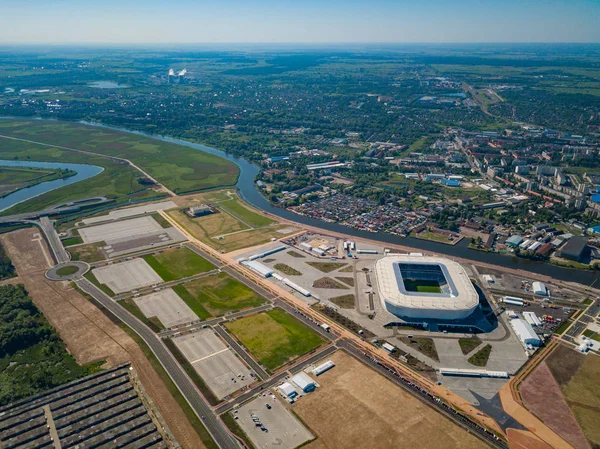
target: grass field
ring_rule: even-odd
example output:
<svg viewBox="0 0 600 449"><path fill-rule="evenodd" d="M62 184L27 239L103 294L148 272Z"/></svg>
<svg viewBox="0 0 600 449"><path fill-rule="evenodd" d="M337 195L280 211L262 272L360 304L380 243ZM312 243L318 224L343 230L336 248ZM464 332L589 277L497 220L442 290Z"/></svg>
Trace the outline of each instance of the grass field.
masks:
<svg viewBox="0 0 600 449"><path fill-rule="evenodd" d="M19 120L0 120L0 134L55 145L106 155L120 157L130 160L173 191L180 193L235 184L239 173L238 167L226 159L184 146L119 131L67 122Z"/></svg>
<svg viewBox="0 0 600 449"><path fill-rule="evenodd" d="M584 334L584 336L596 341L599 341L600 343L600 334L588 329L586 329L583 334Z"/></svg>
<svg viewBox="0 0 600 449"><path fill-rule="evenodd" d="M276 225L258 229L250 229L241 222L225 212L223 212L193 219L187 216L184 212L177 210L166 212L188 232L192 235L213 248L225 253L239 249L258 245L269 242L273 238L280 238L295 232L295 229L285 225ZM291 229L291 231L282 233L283 229Z"/></svg>
<svg viewBox="0 0 600 449"><path fill-rule="evenodd" d="M165 282L180 279L211 270L216 267L208 261L189 249L184 247L179 248L171 248L157 254L143 256L143 258Z"/></svg>
<svg viewBox="0 0 600 449"><path fill-rule="evenodd" d="M23 188L32 186L40 183L54 180L67 178L76 174L76 172L69 170L63 170L47 168L48 169L37 168L0 166L0 196L4 196L16 190Z"/></svg>
<svg viewBox="0 0 600 449"><path fill-rule="evenodd" d="M291 250L286 253L295 258L304 258L307 257L298 252L293 250Z"/></svg>
<svg viewBox="0 0 600 449"><path fill-rule="evenodd" d="M218 204L218 207L232 213L234 215L252 227L260 227L269 225L275 222L275 221L261 214L255 212L245 206L241 201L236 198L230 200L224 201Z"/></svg>
<svg viewBox="0 0 600 449"><path fill-rule="evenodd" d="M82 238L78 235L77 236L69 237L65 239L61 240L63 244L63 246L67 247L70 246L82 244L84 243Z"/></svg>
<svg viewBox="0 0 600 449"><path fill-rule="evenodd" d="M71 265L72 266L66 266L59 268L56 272L57 275L62 276L66 276L71 275L79 271L79 268L75 266Z"/></svg>
<svg viewBox="0 0 600 449"><path fill-rule="evenodd" d="M254 291L225 273L219 273L219 274L208 276L175 286L174 290L194 312L199 318L204 319L220 316L226 313L238 311L259 306L264 303L264 299L256 294Z"/></svg>
<svg viewBox="0 0 600 449"><path fill-rule="evenodd" d="M330 262L305 262L309 265L325 273L329 273L344 267L348 264L344 263Z"/></svg>
<svg viewBox="0 0 600 449"><path fill-rule="evenodd" d="M435 293L441 293L441 289L438 282L433 280L423 280L407 279L403 279L404 285L406 290L410 292Z"/></svg>
<svg viewBox="0 0 600 449"><path fill-rule="evenodd" d="M329 301L333 303L341 308L346 309L354 309L355 303L355 295L351 294L346 294L348 295L343 295L330 298Z"/></svg>
<svg viewBox="0 0 600 449"><path fill-rule="evenodd" d="M265 367L272 370L299 356L304 354L320 346L324 340L309 328L281 309L275 309L270 311L242 318L225 324L227 328L255 357Z"/></svg>
<svg viewBox="0 0 600 449"><path fill-rule="evenodd" d="M325 277L318 279L313 282L313 288L334 289L348 289L349 287L344 284L337 281L329 277Z"/></svg>
<svg viewBox="0 0 600 449"><path fill-rule="evenodd" d="M489 447L470 433L383 376L357 360L343 351L338 351L325 360L331 359L337 366L317 378L321 387L291 406L291 410L316 434L317 439L302 448L309 449L363 448L428 449L483 449Z"/></svg>
<svg viewBox="0 0 600 449"><path fill-rule="evenodd" d="M486 366L490 355L492 350L492 345L487 344L468 359L468 362L473 365L478 367L482 367Z"/></svg>
<svg viewBox="0 0 600 449"><path fill-rule="evenodd" d="M66 150L29 143L0 138L0 152L5 159L17 159L61 163L82 163L102 167L103 171L97 175L82 181L46 193L16 205L1 213L4 215L39 210L51 205L67 201L89 197L105 195L119 203L129 200L129 192L137 192L132 195L132 199L144 199L158 197L158 193L139 183L140 173L131 167L108 159L89 155L84 155ZM0 120L0 134L5 133L5 121Z"/></svg>
<svg viewBox="0 0 600 449"><path fill-rule="evenodd" d="M102 247L106 246L106 242L102 241L104 242L100 242L85 244L72 247L70 246L68 250L72 257L72 260L77 261L82 261L90 263L104 260L107 258L101 250Z"/></svg>
<svg viewBox="0 0 600 449"><path fill-rule="evenodd" d="M459 345L463 354L465 355L472 351L473 350L482 343L481 342L481 341L478 337L474 336L470 338L462 338L458 340Z"/></svg>

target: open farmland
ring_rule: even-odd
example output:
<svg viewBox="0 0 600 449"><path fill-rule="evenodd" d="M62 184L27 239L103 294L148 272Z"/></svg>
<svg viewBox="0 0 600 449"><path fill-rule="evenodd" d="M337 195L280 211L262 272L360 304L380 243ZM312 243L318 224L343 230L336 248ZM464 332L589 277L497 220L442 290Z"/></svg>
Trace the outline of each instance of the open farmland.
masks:
<svg viewBox="0 0 600 449"><path fill-rule="evenodd" d="M204 277L176 286L174 289L185 302L200 318L205 319L212 317L217 317L229 312L234 312L249 308L256 307L264 303L264 299L256 294L254 291L225 273L221 273Z"/></svg>
<svg viewBox="0 0 600 449"><path fill-rule="evenodd" d="M176 193L181 193L222 186L234 185L240 172L236 165L225 159L188 147L125 132L73 123L56 121L2 120L0 124L0 134L23 139L111 156L128 159Z"/></svg>
<svg viewBox="0 0 600 449"><path fill-rule="evenodd" d="M228 330L236 336L239 341L252 353L259 362L269 369L272 370L284 364L298 356L302 355L318 347L323 343L323 339L309 328L281 309L275 309L270 311L238 319L225 324Z"/></svg>
<svg viewBox="0 0 600 449"><path fill-rule="evenodd" d="M425 449L482 449L488 446L401 388L344 352L339 351L329 358L335 362L335 367L318 377L321 387L293 405L292 409L311 430L317 435L317 439L305 447L309 449L331 449L357 447L355 443L360 441L360 447L368 448Z"/></svg>
<svg viewBox="0 0 600 449"><path fill-rule="evenodd" d="M158 283L162 283L163 280L143 259L137 258L129 261L92 269L92 273L96 278L98 282L107 286L115 293L121 293Z"/></svg>
<svg viewBox="0 0 600 449"><path fill-rule="evenodd" d="M186 247L180 248L171 248L157 254L144 256L143 258L158 274L164 281L172 281L208 271L215 268L211 263Z"/></svg>

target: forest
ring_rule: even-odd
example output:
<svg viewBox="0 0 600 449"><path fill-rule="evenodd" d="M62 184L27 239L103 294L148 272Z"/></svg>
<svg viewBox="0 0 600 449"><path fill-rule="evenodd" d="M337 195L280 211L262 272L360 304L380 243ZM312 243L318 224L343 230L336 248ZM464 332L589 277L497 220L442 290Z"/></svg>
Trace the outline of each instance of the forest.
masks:
<svg viewBox="0 0 600 449"><path fill-rule="evenodd" d="M68 352L58 334L31 300L23 284L0 286L0 405L4 405L63 384L95 372L99 369L99 364L80 366Z"/></svg>

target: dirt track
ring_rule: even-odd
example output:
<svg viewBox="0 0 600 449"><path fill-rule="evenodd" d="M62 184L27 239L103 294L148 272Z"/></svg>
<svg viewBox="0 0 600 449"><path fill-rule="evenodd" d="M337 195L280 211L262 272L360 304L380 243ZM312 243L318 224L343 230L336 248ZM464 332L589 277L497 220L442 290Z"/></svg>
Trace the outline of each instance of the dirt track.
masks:
<svg viewBox="0 0 600 449"><path fill-rule="evenodd" d="M84 364L96 361L106 361L105 365L110 366L127 361L131 362L145 390L157 406L163 418L179 443L186 448L201 448L205 447L183 412L137 344L118 326L107 317L97 308L83 297L66 282L53 282L46 279L43 274L49 266L48 249L37 229L24 229L0 236L0 238L19 275L17 282L23 283L35 303L58 332L70 351L79 363Z"/></svg>

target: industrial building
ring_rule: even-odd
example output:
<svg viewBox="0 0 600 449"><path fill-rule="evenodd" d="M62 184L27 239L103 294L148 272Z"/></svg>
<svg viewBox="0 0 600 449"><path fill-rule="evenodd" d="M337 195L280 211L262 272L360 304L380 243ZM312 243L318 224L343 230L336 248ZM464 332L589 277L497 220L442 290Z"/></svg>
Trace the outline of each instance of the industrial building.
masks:
<svg viewBox="0 0 600 449"><path fill-rule="evenodd" d="M518 235L513 235L506 239L505 243L507 246L516 247L520 245L523 242L524 238Z"/></svg>
<svg viewBox="0 0 600 449"><path fill-rule="evenodd" d="M376 261L375 269L378 291L384 306L389 312L401 318L409 318L457 320L467 318L476 310L479 304L479 297L464 268L457 263L448 259L437 257L391 254Z"/></svg>
<svg viewBox="0 0 600 449"><path fill-rule="evenodd" d="M259 262L255 260L250 261L246 260L239 263L244 266L248 268L266 278L270 276L274 273L274 270Z"/></svg>
<svg viewBox="0 0 600 449"><path fill-rule="evenodd" d="M536 281L532 283L532 289L534 293L534 294L542 296L548 296L548 291L547 287L543 283Z"/></svg>
<svg viewBox="0 0 600 449"><path fill-rule="evenodd" d="M588 243L586 239L579 237L573 237L566 243L560 251L560 257L571 260L577 261L581 261L586 255L589 251L587 244Z"/></svg>
<svg viewBox="0 0 600 449"><path fill-rule="evenodd" d="M514 319L509 321L514 330L516 334L521 341L524 346L541 346L541 341L539 337L535 332L531 325L527 321L520 319Z"/></svg>
<svg viewBox="0 0 600 449"><path fill-rule="evenodd" d="M282 394L288 398L292 399L297 396L297 393L295 389L290 383L286 382L285 382L280 385L277 388Z"/></svg>
<svg viewBox="0 0 600 449"><path fill-rule="evenodd" d="M316 376L318 376L324 373L335 366L335 363L331 360L330 360L326 362L316 367L316 368L312 370L312 374Z"/></svg>
<svg viewBox="0 0 600 449"><path fill-rule="evenodd" d="M542 322L541 321L534 312L523 312L522 314L524 319L532 326L542 326Z"/></svg>
<svg viewBox="0 0 600 449"><path fill-rule="evenodd" d="M445 368L440 368L439 371L441 375L448 376L478 377L491 378L509 378L509 373L502 371L492 371L476 369Z"/></svg>
<svg viewBox="0 0 600 449"><path fill-rule="evenodd" d="M191 217L198 217L208 215L213 213L212 209L209 205L205 204L190 207L187 211L187 214Z"/></svg>
<svg viewBox="0 0 600 449"><path fill-rule="evenodd" d="M301 389L305 393L313 392L316 388L315 382L304 372L300 372L291 378L292 383Z"/></svg>
<svg viewBox="0 0 600 449"><path fill-rule="evenodd" d="M164 435L146 409L142 400L131 379L129 364L125 364L74 381L28 398L0 407L0 446L4 448L15 447L26 448L58 448L77 447L81 448L104 447L129 447L161 449L173 446L167 444Z"/></svg>

